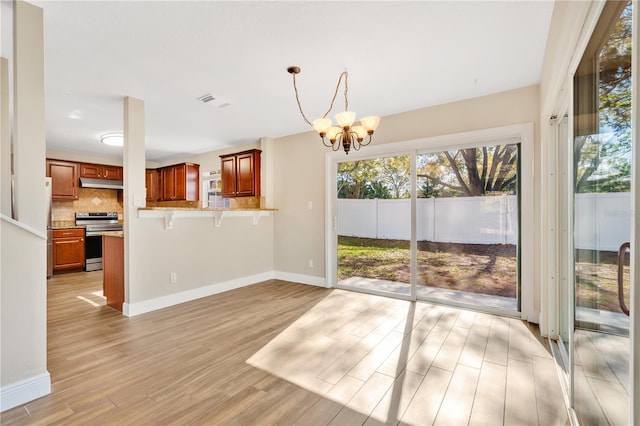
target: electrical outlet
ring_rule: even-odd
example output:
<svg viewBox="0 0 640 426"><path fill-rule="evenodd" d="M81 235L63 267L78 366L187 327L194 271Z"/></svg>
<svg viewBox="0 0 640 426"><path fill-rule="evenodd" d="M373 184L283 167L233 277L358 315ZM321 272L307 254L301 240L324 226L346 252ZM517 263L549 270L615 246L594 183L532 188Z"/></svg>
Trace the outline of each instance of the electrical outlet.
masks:
<svg viewBox="0 0 640 426"><path fill-rule="evenodd" d="M175 284L177 281L177 273L173 272L170 275L170 282L171 284Z"/></svg>
<svg viewBox="0 0 640 426"><path fill-rule="evenodd" d="M314 266L314 264L313 259L308 259L308 266L309 268L313 268Z"/></svg>

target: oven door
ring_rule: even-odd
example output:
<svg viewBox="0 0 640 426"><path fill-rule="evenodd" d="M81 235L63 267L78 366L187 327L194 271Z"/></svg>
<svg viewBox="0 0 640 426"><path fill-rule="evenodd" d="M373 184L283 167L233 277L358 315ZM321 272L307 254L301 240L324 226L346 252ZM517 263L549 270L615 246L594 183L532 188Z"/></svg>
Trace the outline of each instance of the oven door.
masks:
<svg viewBox="0 0 640 426"><path fill-rule="evenodd" d="M85 259L86 263L85 270L88 271L102 270L102 235L92 235L88 232L85 239Z"/></svg>

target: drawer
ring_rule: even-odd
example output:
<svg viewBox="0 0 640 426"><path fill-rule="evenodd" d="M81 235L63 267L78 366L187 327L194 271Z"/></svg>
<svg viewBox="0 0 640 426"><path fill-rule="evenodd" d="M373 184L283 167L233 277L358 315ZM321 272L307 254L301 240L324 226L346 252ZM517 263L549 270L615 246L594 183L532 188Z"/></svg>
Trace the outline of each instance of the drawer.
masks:
<svg viewBox="0 0 640 426"><path fill-rule="evenodd" d="M84 237L85 232L84 228L74 228L72 229L54 229L52 233L52 236L54 239L57 238Z"/></svg>

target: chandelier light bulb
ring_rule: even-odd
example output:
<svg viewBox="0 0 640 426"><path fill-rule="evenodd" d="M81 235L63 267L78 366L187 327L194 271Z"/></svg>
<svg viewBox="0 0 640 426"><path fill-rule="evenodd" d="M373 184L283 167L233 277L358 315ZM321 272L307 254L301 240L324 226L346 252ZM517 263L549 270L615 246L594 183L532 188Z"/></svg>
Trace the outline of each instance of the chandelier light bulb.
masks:
<svg viewBox="0 0 640 426"><path fill-rule="evenodd" d="M334 126L332 127L330 127L327 131L327 135L326 135L331 142L334 142L336 139L337 135L341 133L342 131L342 129L338 127Z"/></svg>
<svg viewBox="0 0 640 426"><path fill-rule="evenodd" d="M355 121L355 112L349 111L345 111L335 115L335 117L339 125L343 128L348 128L352 126L354 121Z"/></svg>
<svg viewBox="0 0 640 426"><path fill-rule="evenodd" d="M325 135L326 134L328 129L332 126L332 121L329 119L324 118L320 118L313 121L313 126L316 131L321 135Z"/></svg>
<svg viewBox="0 0 640 426"><path fill-rule="evenodd" d="M350 129L357 135L357 139L358 141L362 141L367 134L367 130L362 126L360 125L356 125L358 126L354 126Z"/></svg>
<svg viewBox="0 0 640 426"><path fill-rule="evenodd" d="M379 124L380 118L381 117L373 116L368 116L370 117L365 117L361 119L361 123L364 128L368 133L372 134L377 128Z"/></svg>

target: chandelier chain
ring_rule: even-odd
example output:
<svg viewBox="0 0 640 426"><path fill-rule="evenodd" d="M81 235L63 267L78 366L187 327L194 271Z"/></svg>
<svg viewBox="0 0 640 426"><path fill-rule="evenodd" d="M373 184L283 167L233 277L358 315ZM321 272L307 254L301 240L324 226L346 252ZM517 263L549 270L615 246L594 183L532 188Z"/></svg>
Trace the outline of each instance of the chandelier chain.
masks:
<svg viewBox="0 0 640 426"><path fill-rule="evenodd" d="M347 98L348 90L348 73L345 69L339 77L329 108L324 114L321 118L325 118L330 113L333 108L336 97L343 77L345 78L345 93L344 91L345 99L345 111L348 111L348 96Z"/></svg>
<svg viewBox="0 0 640 426"><path fill-rule="evenodd" d="M293 82L295 94L296 99L299 110L302 116L306 123L312 126L312 125L311 121L307 118L302 109L301 104L299 98L298 91L296 83L296 75L297 74L293 73Z"/></svg>
<svg viewBox="0 0 640 426"><path fill-rule="evenodd" d="M337 96L340 86L341 82L344 76L345 82L345 89L344 93L345 103L345 111L348 111L348 73L345 69L340 75L332 98L328 110L323 114L322 118L326 118L333 108L335 100ZM302 116L306 123L313 127L312 122L307 118L302 109L301 104L299 98L298 90L296 82L296 75L297 74L293 73L293 83L297 105Z"/></svg>

